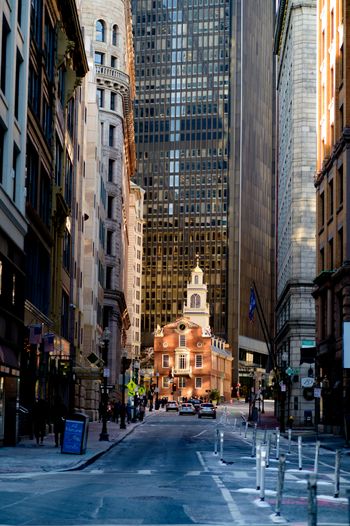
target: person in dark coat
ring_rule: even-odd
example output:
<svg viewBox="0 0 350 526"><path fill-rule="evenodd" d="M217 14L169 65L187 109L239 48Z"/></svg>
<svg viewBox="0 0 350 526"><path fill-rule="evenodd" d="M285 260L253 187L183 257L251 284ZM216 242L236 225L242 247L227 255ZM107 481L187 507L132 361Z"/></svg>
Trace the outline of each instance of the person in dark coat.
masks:
<svg viewBox="0 0 350 526"><path fill-rule="evenodd" d="M120 413L121 403L120 401L116 401L114 404L113 412L114 416L114 420L117 424L119 421Z"/></svg>
<svg viewBox="0 0 350 526"><path fill-rule="evenodd" d="M45 434L46 430L47 416L47 405L46 401L42 399L38 399L35 403L32 412L32 418L34 434L36 441L37 445L43 445L43 441Z"/></svg>
<svg viewBox="0 0 350 526"><path fill-rule="evenodd" d="M61 398L57 397L54 404L52 413L53 415L54 432L55 438L55 447L62 446L65 421L67 414L67 409Z"/></svg>

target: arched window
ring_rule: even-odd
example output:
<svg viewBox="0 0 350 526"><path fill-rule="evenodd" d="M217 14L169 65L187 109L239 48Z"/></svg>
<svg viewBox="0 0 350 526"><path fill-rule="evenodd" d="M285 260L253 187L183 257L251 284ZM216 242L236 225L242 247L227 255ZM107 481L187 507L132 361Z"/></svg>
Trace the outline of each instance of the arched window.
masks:
<svg viewBox="0 0 350 526"><path fill-rule="evenodd" d="M197 274L194 279L195 284L198 284L199 282L199 278Z"/></svg>
<svg viewBox="0 0 350 526"><path fill-rule="evenodd" d="M190 303L190 307L193 308L199 308L200 306L200 296L198 294L194 294L191 296Z"/></svg>
<svg viewBox="0 0 350 526"><path fill-rule="evenodd" d="M118 27L117 25L113 25L112 32L112 45L117 46L118 38Z"/></svg>
<svg viewBox="0 0 350 526"><path fill-rule="evenodd" d="M106 41L105 40L105 24L103 20L98 20L96 23L96 40L102 42Z"/></svg>

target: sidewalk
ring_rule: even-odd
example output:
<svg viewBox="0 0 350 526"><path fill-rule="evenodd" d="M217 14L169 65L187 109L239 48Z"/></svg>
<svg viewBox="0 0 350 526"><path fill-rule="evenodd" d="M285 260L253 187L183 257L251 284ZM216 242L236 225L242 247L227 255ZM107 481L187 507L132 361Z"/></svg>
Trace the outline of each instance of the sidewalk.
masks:
<svg viewBox="0 0 350 526"><path fill-rule="evenodd" d="M113 422L107 422L107 428L109 436L109 441L98 441L103 423L95 422L90 422L89 427L87 447L85 454L80 455L72 454L61 454L61 448L55 448L54 435L50 434L44 437L44 446L36 445L35 439L31 440L27 439L23 440L15 447L6 447L0 448L0 474L45 472L54 471L63 471L80 469L91 463L104 453L113 447L128 435L138 426L143 424L143 422L138 421L135 423L126 424L126 429L120 429L120 424ZM155 410L150 413L147 409L145 416L145 420L157 413Z"/></svg>

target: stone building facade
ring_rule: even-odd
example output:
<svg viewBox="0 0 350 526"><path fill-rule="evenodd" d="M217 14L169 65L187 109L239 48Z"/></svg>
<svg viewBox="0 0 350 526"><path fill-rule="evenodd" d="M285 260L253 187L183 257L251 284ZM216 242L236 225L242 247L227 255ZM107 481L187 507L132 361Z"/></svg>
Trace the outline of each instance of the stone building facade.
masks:
<svg viewBox="0 0 350 526"><path fill-rule="evenodd" d="M349 347L344 339L350 320L350 238L349 221L350 199L348 188L350 177L349 149L350 141L350 71L349 67L350 51L350 10L348 1L325 0L318 3L317 22L318 29L317 92L318 111L317 118L317 171L315 181L317 200L317 225L316 229L317 257L317 266L314 295L316 302L316 338L320 385L322 392L320 407L320 421L328 432L343 430L348 440L350 436L350 385L349 368L344 361Z"/></svg>
<svg viewBox="0 0 350 526"><path fill-rule="evenodd" d="M19 393L20 359L23 346L24 304L25 298L25 277L24 242L27 229L27 222L25 216L25 177L28 77L30 14L29 4L17 1L10 3L2 2L0 6L0 182L0 444L13 445L16 441L16 403Z"/></svg>
<svg viewBox="0 0 350 526"><path fill-rule="evenodd" d="M156 375L160 398L165 397L169 399L198 398L208 399L212 390L218 390L222 399L228 401L231 397L232 363L232 355L228 345L223 339L212 336L209 324L209 305L207 301L207 287L203 280L203 272L197 263L191 274L191 280L187 287L187 300L184 306L184 314L174 322L161 327L157 327L154 337L154 374Z"/></svg>
<svg viewBox="0 0 350 526"><path fill-rule="evenodd" d="M292 416L296 424L304 423L304 411L312 411L313 420L315 404L312 390L302 387L303 377L315 377L315 363L302 363L301 352L303 346L315 346L315 307L312 295L315 266L315 194L313 180L316 162L316 1L280 1L277 17L274 51L277 57L277 148L276 225L277 229L276 244L276 343L277 363L279 367L285 392L278 386L280 405L285 401L286 417Z"/></svg>
<svg viewBox="0 0 350 526"><path fill-rule="evenodd" d="M130 326L130 319L126 302L129 234L129 215L130 181L135 169L135 151L133 127L134 70L130 5L128 1L101 1L79 0L78 5L90 70L85 88L87 108L86 118L88 133L85 148L86 167L85 176L85 201L88 218L85 225L84 290L84 348L81 359L80 399L88 410L96 414L97 404L100 394L96 389L96 381L102 354L101 339L104 328L109 327L110 333L108 348L108 363L104 370L108 377L111 395L116 396L119 389L119 377L121 357L126 350L126 332ZM89 357L95 364L89 374Z"/></svg>

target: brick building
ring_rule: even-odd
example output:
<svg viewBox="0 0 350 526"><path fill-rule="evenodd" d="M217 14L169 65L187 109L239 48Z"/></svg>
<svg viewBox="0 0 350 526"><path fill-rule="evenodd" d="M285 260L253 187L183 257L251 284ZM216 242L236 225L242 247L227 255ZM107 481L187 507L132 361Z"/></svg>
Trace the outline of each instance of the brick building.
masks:
<svg viewBox="0 0 350 526"><path fill-rule="evenodd" d="M199 397L208 398L212 389L217 389L223 399L229 400L231 396L232 362L233 358L228 345L223 339L212 336L209 324L209 305L207 301L207 286L203 281L203 272L198 265L192 270L190 283L187 284L187 300L184 306L183 315L175 321L162 327L158 325L154 337L154 369L159 389L159 398L165 397L178 399L182 398Z"/></svg>

